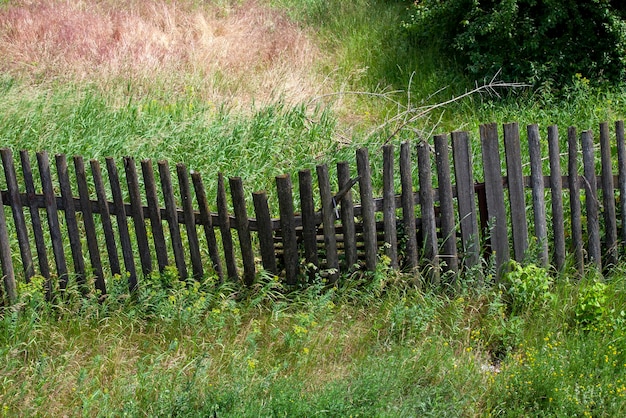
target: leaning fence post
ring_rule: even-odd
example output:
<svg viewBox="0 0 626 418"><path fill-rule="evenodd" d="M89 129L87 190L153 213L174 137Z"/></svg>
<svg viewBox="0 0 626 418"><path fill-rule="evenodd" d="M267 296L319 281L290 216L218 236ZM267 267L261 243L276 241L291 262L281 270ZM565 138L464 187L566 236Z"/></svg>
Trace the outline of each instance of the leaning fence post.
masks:
<svg viewBox="0 0 626 418"><path fill-rule="evenodd" d="M335 229L334 223L336 219L335 210L333 206L333 199L330 187L330 182L328 169L328 165L318 165L316 168L318 179L318 184L322 206L323 229L327 268L330 270L328 282L332 284L337 280L339 267Z"/></svg>
<svg viewBox="0 0 626 418"><path fill-rule="evenodd" d="M4 205L0 192L0 261L3 273L4 288L10 304L13 304L17 299L17 294L14 271L12 262L10 244L4 210Z"/></svg>
<svg viewBox="0 0 626 418"><path fill-rule="evenodd" d="M253 202L255 210L260 250L263 268L272 275L278 275L278 270L276 261L274 241L274 236L272 226L272 221L269 209L267 193L265 191L253 192Z"/></svg>
<svg viewBox="0 0 626 418"><path fill-rule="evenodd" d="M201 279L204 274L204 270L200 252L200 248L196 225L195 213L194 212L188 172L186 166L179 162L176 167L179 183L179 187L186 231L189 252L191 260L193 274L196 279Z"/></svg>
<svg viewBox="0 0 626 418"><path fill-rule="evenodd" d="M578 170L578 141L576 129L573 127L568 127L568 175L570 195L571 226L572 232L572 240L576 265L580 275L584 270L583 240L582 235L581 207L580 194L580 186Z"/></svg>
<svg viewBox="0 0 626 418"><path fill-rule="evenodd" d="M413 179L411 171L411 150L409 142L402 142L400 150L400 170L402 193L401 197L404 233L406 234L406 252L407 262L410 269L414 269L418 267L418 257L416 231L415 202L415 195L413 191Z"/></svg>
<svg viewBox="0 0 626 418"><path fill-rule="evenodd" d="M423 253L424 257L430 264L432 270L429 274L430 282L435 285L439 285L439 264L438 243L434 205L434 200L432 182L432 174L430 152L430 145L425 141L421 141L417 146L419 184L420 188L419 192L420 198L423 237L424 241L424 249Z"/></svg>
<svg viewBox="0 0 626 418"><path fill-rule="evenodd" d="M237 226L238 235L244 270L244 282L247 286L251 286L254 282L256 272L250 231L242 179L239 177L231 177L229 180L231 195Z"/></svg>
<svg viewBox="0 0 626 418"><path fill-rule="evenodd" d="M562 270L565 263L565 248L564 225L563 200L561 169L560 159L559 140L558 129L556 125L548 126L548 139L550 166L551 199L552 207L552 220L554 235L554 262L557 270Z"/></svg>
<svg viewBox="0 0 626 418"><path fill-rule="evenodd" d="M351 190L347 190L345 195L341 198L341 218L343 233L343 240L346 266L348 270L352 269L354 265L356 265L358 261L356 242L356 231L354 217L354 205ZM337 163L337 173L339 190L342 190L350 185L351 181L350 176L350 167L346 161Z"/></svg>
<svg viewBox="0 0 626 418"><path fill-rule="evenodd" d="M235 260L232 234L230 230L230 221L228 211L227 200L223 175L220 171L218 174L218 186L217 201L218 215L220 230L226 263L228 277L234 281L238 281L239 277Z"/></svg>
<svg viewBox="0 0 626 418"><path fill-rule="evenodd" d="M137 241L139 255L142 268L142 272L145 278L152 272L152 261L148 241L144 215L139 188L139 184L137 172L133 157L124 157L123 161L126 177L130 200L134 228Z"/></svg>
<svg viewBox="0 0 626 418"><path fill-rule="evenodd" d="M307 264L312 264L316 270L319 266L319 261L317 247L317 227L315 219L315 212L313 196L312 181L311 170L302 170L298 172L299 178L299 185L300 201L302 217L302 235L303 239L305 260Z"/></svg>

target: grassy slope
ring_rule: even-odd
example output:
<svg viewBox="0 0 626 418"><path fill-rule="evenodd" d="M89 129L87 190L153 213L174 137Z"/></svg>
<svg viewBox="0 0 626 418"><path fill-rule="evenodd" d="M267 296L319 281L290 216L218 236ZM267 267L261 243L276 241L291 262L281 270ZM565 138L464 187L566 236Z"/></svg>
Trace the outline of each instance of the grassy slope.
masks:
<svg viewBox="0 0 626 418"><path fill-rule="evenodd" d="M415 289L408 279L382 269L370 277L345 277L341 289L303 291L287 294L268 277L251 291L210 284L184 287L167 275L146 283L140 304L134 305L122 297L123 282L111 281L112 296L103 306L71 296L71 303L54 309L42 307L40 288L21 285L20 310L3 312L0 328L1 415L204 416L216 411L217 416L415 416L538 415L623 415L626 392L626 340L623 335L624 273L617 269L608 287L578 286L562 277L548 289L512 295L474 285L471 272L464 278L465 290L452 295ZM66 9L69 3L52 2L42 15L36 6L24 7L31 17L33 38L17 39L9 26L20 22L20 7L2 15L0 46L4 73L0 83L0 136L5 146L96 157L128 155L183 161L212 180L217 170L243 177L253 188L270 188L273 175L342 159L352 160L356 146L377 146L395 126L392 122L370 137L366 134L406 108L408 93L387 93L411 85L412 106L443 101L473 85L431 51L411 49L395 41L402 2L274 1L273 6L287 9L296 26L272 10L227 1L208 9L196 3L130 3L129 9L111 10L115 2L93 2L78 11ZM624 116L624 95L592 92L581 79L566 102L524 92L501 103L473 97L433 113L402 132L397 141L425 132L467 128L476 133L477 124L486 121L578 125L581 129ZM61 24L73 13L88 23L64 26L69 48L45 34L50 20ZM108 60L98 61L90 48L74 48L72 40L104 35L100 48L112 48ZM252 55L238 47L244 38L258 40ZM42 39L53 40L42 51L35 48ZM215 57L216 44L229 53ZM143 39L143 45L118 40ZM583 283L595 284L592 273Z"/></svg>

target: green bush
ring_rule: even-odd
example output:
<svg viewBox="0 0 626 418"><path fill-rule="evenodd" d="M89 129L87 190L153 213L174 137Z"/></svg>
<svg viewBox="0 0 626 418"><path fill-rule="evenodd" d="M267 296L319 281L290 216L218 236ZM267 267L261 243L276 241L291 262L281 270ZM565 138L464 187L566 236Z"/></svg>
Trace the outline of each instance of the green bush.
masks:
<svg viewBox="0 0 626 418"><path fill-rule="evenodd" d="M408 32L416 41L437 40L442 43L442 50L448 51L474 75L481 77L491 77L501 69L503 78L559 87L570 83L576 73L596 83L621 81L626 73L626 7L623 3L612 0L563 1L559 0L424 0L413 3L410 17L404 25Z"/></svg>

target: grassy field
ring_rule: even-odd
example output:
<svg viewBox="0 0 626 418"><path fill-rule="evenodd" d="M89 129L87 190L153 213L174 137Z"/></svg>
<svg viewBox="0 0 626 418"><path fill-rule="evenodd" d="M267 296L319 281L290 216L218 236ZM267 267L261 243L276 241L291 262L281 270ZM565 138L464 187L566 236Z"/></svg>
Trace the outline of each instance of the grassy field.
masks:
<svg viewBox="0 0 626 418"><path fill-rule="evenodd" d="M44 304L40 282L20 283L19 304L0 313L0 416L493 416L624 416L626 406L625 270L618 265L607 278L590 268L581 279L568 268L562 274L528 265L514 267L502 286L482 286L478 271L464 272L460 290L419 288L415 277L396 274L382 263L378 271L342 277L337 288L328 289L320 284L288 293L276 279L261 274L257 286L247 290L230 283L217 285L211 276L202 282L181 283L172 272L147 279L137 302L124 296L125 280L110 278L111 296L103 303L81 297L71 288L64 303ZM352 1L156 1L30 2L0 1L0 137L5 147L96 158L129 156L182 162L202 173L211 195L218 170L244 179L247 189L273 189L273 176L342 160L353 161L356 148L370 146L374 166L381 163L377 148L386 141L416 140L459 129L469 130L476 139L479 123L519 121L521 125L538 122L543 132L549 124L596 129L599 122L625 118L626 95L621 88L592 89L583 77L561 94L518 88L498 88L499 99L487 90L440 105L486 82L467 79L453 62L447 62L427 46L410 44L400 30L407 2L364 0Z"/></svg>

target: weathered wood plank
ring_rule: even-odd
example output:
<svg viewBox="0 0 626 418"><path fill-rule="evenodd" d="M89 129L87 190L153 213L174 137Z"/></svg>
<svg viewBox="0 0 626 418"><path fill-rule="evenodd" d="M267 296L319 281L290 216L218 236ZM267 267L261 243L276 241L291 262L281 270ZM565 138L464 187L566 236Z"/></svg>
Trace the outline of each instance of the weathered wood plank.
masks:
<svg viewBox="0 0 626 418"><path fill-rule="evenodd" d="M169 166L167 160L162 160L158 162L158 168L163 196L165 205L165 219L168 223L175 263L178 271L180 279L186 279L188 275L185 257L177 214L177 210Z"/></svg>
<svg viewBox="0 0 626 418"><path fill-rule="evenodd" d="M543 181L540 138L538 125L534 124L527 127L531 173L531 181L533 205L535 235L537 239L539 247L539 261L543 266L547 266L549 261L548 246L547 226L545 206L545 193ZM512 211L519 209L512 206Z"/></svg>
<svg viewBox="0 0 626 418"><path fill-rule="evenodd" d="M375 270L377 263L377 248L376 225L371 178L371 169L369 161L369 157L367 148L360 148L356 151L357 169L359 177L359 184L361 203L361 211L363 222L363 237L365 245L365 254L366 268L371 271Z"/></svg>
<svg viewBox="0 0 626 418"><path fill-rule="evenodd" d="M9 197L9 203L11 207L21 257L25 275L25 279L28 284L31 278L35 273L33 260L24 213L22 207L19 188L17 180L12 151L5 148L0 151L0 155L2 159Z"/></svg>
<svg viewBox="0 0 626 418"><path fill-rule="evenodd" d="M134 256L134 251L132 247L123 198L120 184L118 171L113 158L109 157L105 159L110 184L117 223L118 231L127 279L130 292L133 293L137 290L138 284Z"/></svg>
<svg viewBox="0 0 626 418"><path fill-rule="evenodd" d="M563 195L560 158L559 140L558 129L556 125L548 126L548 141L550 165L550 181L551 195L552 217L552 224L554 235L554 264L557 270L563 270L566 255L564 227Z"/></svg>
<svg viewBox="0 0 626 418"><path fill-rule="evenodd" d="M326 261L327 267L330 271L328 280L332 285L337 279L339 266L336 237L335 232L335 221L336 219L335 208L333 204L333 199L330 187L330 179L328 165L318 165L316 169L318 180L318 184L322 206L323 231L324 237L324 244L326 256Z"/></svg>
<svg viewBox="0 0 626 418"><path fill-rule="evenodd" d="M467 267L473 267L479 263L479 239L475 195L475 191L470 150L469 145L469 136L467 132L456 131L451 134L457 194L457 198L461 233L461 237L464 253L464 262Z"/></svg>
<svg viewBox="0 0 626 418"><path fill-rule="evenodd" d="M600 268L602 267L599 218L599 204L597 190L595 169L594 146L593 131L587 130L582 133L582 148L584 171L585 198L588 230L588 249L587 249L589 260Z"/></svg>
<svg viewBox="0 0 626 418"><path fill-rule="evenodd" d="M317 242L316 238L317 232L313 194L312 178L310 170L300 170L298 174L299 178L299 189L302 219L302 232L304 248L304 254L306 263L314 266L314 270L319 268L319 261L317 247ZM314 274L313 270L311 273Z"/></svg>
<svg viewBox="0 0 626 418"><path fill-rule="evenodd" d="M615 122L618 162L618 187L620 199L619 200L619 205L621 221L621 235L622 245L626 244L626 148L624 130L624 120Z"/></svg>
<svg viewBox="0 0 626 418"><path fill-rule="evenodd" d="M299 260L294 215L292 185L290 176L287 174L276 177L276 182L279 205L280 218L286 281L287 285L296 285L298 280Z"/></svg>
<svg viewBox="0 0 626 418"><path fill-rule="evenodd" d="M441 252L440 257L445 263L443 269L454 273L454 280L458 272L458 258L456 236L456 224L454 214L454 205L448 144L448 135L436 135L434 138L435 152L439 189L439 196L441 216L440 234L442 238Z"/></svg>
<svg viewBox="0 0 626 418"><path fill-rule="evenodd" d="M181 199L181 204L183 211L189 252L191 260L193 275L194 278L200 280L204 275L204 271L196 225L195 217L187 167L182 163L178 163L176 167Z"/></svg>
<svg viewBox="0 0 626 418"><path fill-rule="evenodd" d="M220 282L223 280L223 271L216 239L215 232L213 228L212 216L209 207L204 186L199 172L192 171L191 175L196 197L199 207L199 219L204 228L205 236L213 268Z"/></svg>
<svg viewBox="0 0 626 418"><path fill-rule="evenodd" d="M227 274L229 278L234 281L239 281L239 276L235 260L234 249L232 234L230 230L230 223L226 193L223 175L220 171L218 174L218 188L217 199L218 217L223 248L226 262Z"/></svg>
<svg viewBox="0 0 626 418"><path fill-rule="evenodd" d="M390 266L395 269L399 268L398 261L398 251L395 196L394 185L394 148L392 144L383 145L383 211L384 231L385 243L387 244L386 253L390 260Z"/></svg>
<svg viewBox="0 0 626 418"><path fill-rule="evenodd" d="M400 171L402 191L401 200L404 231L406 235L406 252L407 264L410 269L414 269L418 267L418 256L416 230L415 205L414 201L413 182L411 167L411 144L408 142L402 142L400 150Z"/></svg>
<svg viewBox="0 0 626 418"><path fill-rule="evenodd" d="M611 149L609 128L608 123L600 123L600 142L601 164L601 174L605 236L604 241L605 250L604 263L605 267L611 266L617 264L617 228L615 202L614 186L612 170Z"/></svg>
<svg viewBox="0 0 626 418"><path fill-rule="evenodd" d="M354 205L351 188L349 189L340 201L341 209L341 221L343 233L343 240L345 259L345 265L348 270L352 269L358 263L358 259L356 241L356 231L354 217ZM350 175L350 167L346 161L337 163L337 176L339 189L342 190L348 186L351 180Z"/></svg>
<svg viewBox="0 0 626 418"><path fill-rule="evenodd" d="M430 145L425 141L421 141L417 146L419 184L420 188L419 193L420 197L423 243L424 247L423 252L424 259L429 263L432 268L429 277L432 284L439 284L438 238L437 237L432 180L432 174L430 154Z"/></svg>
<svg viewBox="0 0 626 418"><path fill-rule="evenodd" d="M168 252L163 229L161 213L158 196L152 161L148 159L141 160L142 173L146 196L148 217L149 217L158 266L160 273L164 271L165 267L169 265Z"/></svg>
<svg viewBox="0 0 626 418"><path fill-rule="evenodd" d="M494 123L480 126L480 135L482 148L486 198L489 220L491 227L490 235L492 244L493 251L495 252L497 273L499 277L505 264L510 258L507 228L506 210L504 203L504 195L502 182L501 163L499 150L497 125Z"/></svg>
<svg viewBox="0 0 626 418"><path fill-rule="evenodd" d="M582 274L584 267L583 243L582 230L582 214L580 196L580 190L578 168L578 160L579 156L578 149L578 139L575 127L568 127L568 171L569 179L570 203L572 238L573 251L576 265L578 270Z"/></svg>
<svg viewBox="0 0 626 418"><path fill-rule="evenodd" d="M101 257L97 238L96 229L90 198L85 166L83 158L76 155L73 159L76 176L82 215L85 231L85 233L92 271L94 275L94 285L96 290L99 291L101 296L106 294L106 283L105 283Z"/></svg>
<svg viewBox="0 0 626 418"><path fill-rule="evenodd" d="M272 222L268 202L268 198L265 191L253 192L253 202L255 210L260 250L263 268L272 275L278 275L278 271L275 253L274 240L274 236L272 228Z"/></svg>
<svg viewBox="0 0 626 418"><path fill-rule="evenodd" d="M523 176L522 169L522 159L519 128L518 123L510 123L504 125L503 129L506 161L507 167L507 177L509 193L509 199L511 210L511 218L514 260L522 261L525 257L528 246L528 229Z"/></svg>
<svg viewBox="0 0 626 418"><path fill-rule="evenodd" d="M82 248L81 236L79 231L69 175L68 172L68 166L66 156L58 153L55 157L57 170L57 175L59 182L61 194L61 199L63 203L67 231L69 239L71 252L77 284L85 291L85 266Z"/></svg>
<svg viewBox="0 0 626 418"><path fill-rule="evenodd" d="M144 277L148 277L153 269L151 252L149 247L141 196L137 171L134 159L130 157L124 157L123 161L129 194L133 223L135 232L142 271Z"/></svg>
<svg viewBox="0 0 626 418"><path fill-rule="evenodd" d="M248 222L247 211L242 180L240 177L231 177L229 180L231 194L237 225L238 236L239 240L244 270L243 278L246 285L251 286L254 282L256 273L254 259L254 255L252 246L251 235Z"/></svg>
<svg viewBox="0 0 626 418"><path fill-rule="evenodd" d="M121 269L114 232L111 221L109 203L108 203L100 165L97 160L91 160L90 163L95 188L98 202L99 211L105 237L105 241L109 263L110 270L112 275L121 275Z"/></svg>
<svg viewBox="0 0 626 418"><path fill-rule="evenodd" d="M54 255L60 289L64 290L67 286L68 280L68 274L63 245L63 238L61 232L56 201L50 169L49 158L47 152L44 151L36 153L37 157L39 169L46 206L48 223L52 248ZM50 296L53 289L48 289Z"/></svg>

